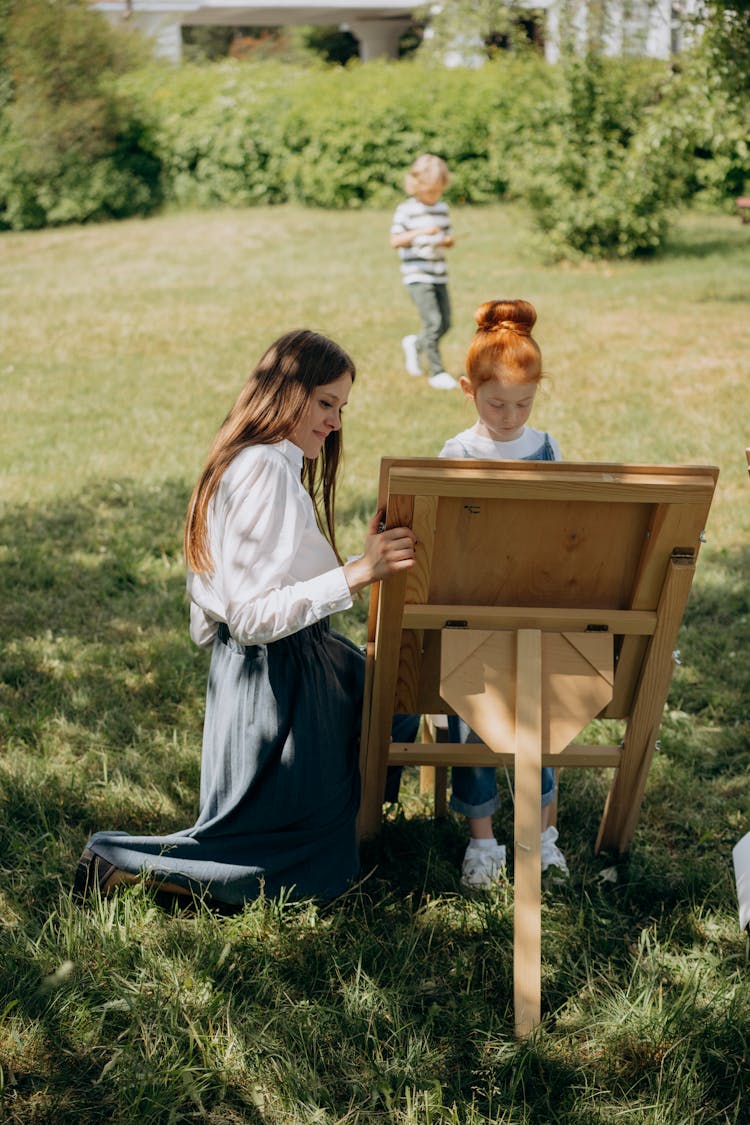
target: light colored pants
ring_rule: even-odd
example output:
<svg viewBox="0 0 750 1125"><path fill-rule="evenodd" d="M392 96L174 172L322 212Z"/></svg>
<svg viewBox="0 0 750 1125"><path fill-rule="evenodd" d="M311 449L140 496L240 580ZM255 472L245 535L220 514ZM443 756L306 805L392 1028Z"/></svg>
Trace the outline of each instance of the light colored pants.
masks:
<svg viewBox="0 0 750 1125"><path fill-rule="evenodd" d="M435 283L413 282L407 287L419 313L422 323L422 330L417 337L417 349L426 358L431 376L444 370L439 349L439 341L447 332L451 325L451 309L447 283Z"/></svg>

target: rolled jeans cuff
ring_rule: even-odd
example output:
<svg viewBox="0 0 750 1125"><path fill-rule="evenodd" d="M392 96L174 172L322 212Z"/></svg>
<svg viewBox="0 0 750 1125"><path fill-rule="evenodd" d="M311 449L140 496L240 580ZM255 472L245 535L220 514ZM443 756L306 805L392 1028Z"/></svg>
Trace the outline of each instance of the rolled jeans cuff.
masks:
<svg viewBox="0 0 750 1125"><path fill-rule="evenodd" d="M478 818L493 815L500 807L502 802L500 796L496 795L480 804L476 805L469 804L456 797L453 792L449 801L449 807L455 812L471 818Z"/></svg>

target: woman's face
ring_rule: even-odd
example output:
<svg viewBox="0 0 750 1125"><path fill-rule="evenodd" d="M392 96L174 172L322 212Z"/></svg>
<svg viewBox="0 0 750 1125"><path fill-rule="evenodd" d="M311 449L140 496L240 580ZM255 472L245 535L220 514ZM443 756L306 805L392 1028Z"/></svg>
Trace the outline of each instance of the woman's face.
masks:
<svg viewBox="0 0 750 1125"><path fill-rule="evenodd" d="M318 386L311 394L306 409L290 435L290 440L301 449L306 458L313 459L317 458L327 437L332 432L341 428L342 411L347 402L352 385L352 377L348 374L344 374L332 382Z"/></svg>

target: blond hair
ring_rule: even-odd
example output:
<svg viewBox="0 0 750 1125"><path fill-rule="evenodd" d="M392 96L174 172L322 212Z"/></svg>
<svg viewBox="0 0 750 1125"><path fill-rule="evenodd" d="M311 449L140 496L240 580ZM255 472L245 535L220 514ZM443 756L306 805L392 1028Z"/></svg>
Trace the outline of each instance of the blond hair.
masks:
<svg viewBox="0 0 750 1125"><path fill-rule="evenodd" d="M408 195L413 195L423 189L438 185L442 188L446 188L452 178L447 165L443 159L435 155L427 153L420 156L413 162L405 178L405 189Z"/></svg>

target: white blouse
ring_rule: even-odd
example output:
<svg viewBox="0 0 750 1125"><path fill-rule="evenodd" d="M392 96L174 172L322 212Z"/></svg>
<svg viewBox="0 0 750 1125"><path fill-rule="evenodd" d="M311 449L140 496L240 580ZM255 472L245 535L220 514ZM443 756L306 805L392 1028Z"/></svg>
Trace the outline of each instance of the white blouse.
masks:
<svg viewBox="0 0 750 1125"><path fill-rule="evenodd" d="M232 637L240 644L268 643L298 631L335 612L350 608L353 600L343 570L317 524L313 503L301 480L303 452L286 439L276 444L251 446L238 453L225 472L209 506L208 531L213 573L198 575L188 569L187 588L191 600L190 635L194 642L204 648L212 644L219 622L226 622Z"/></svg>

